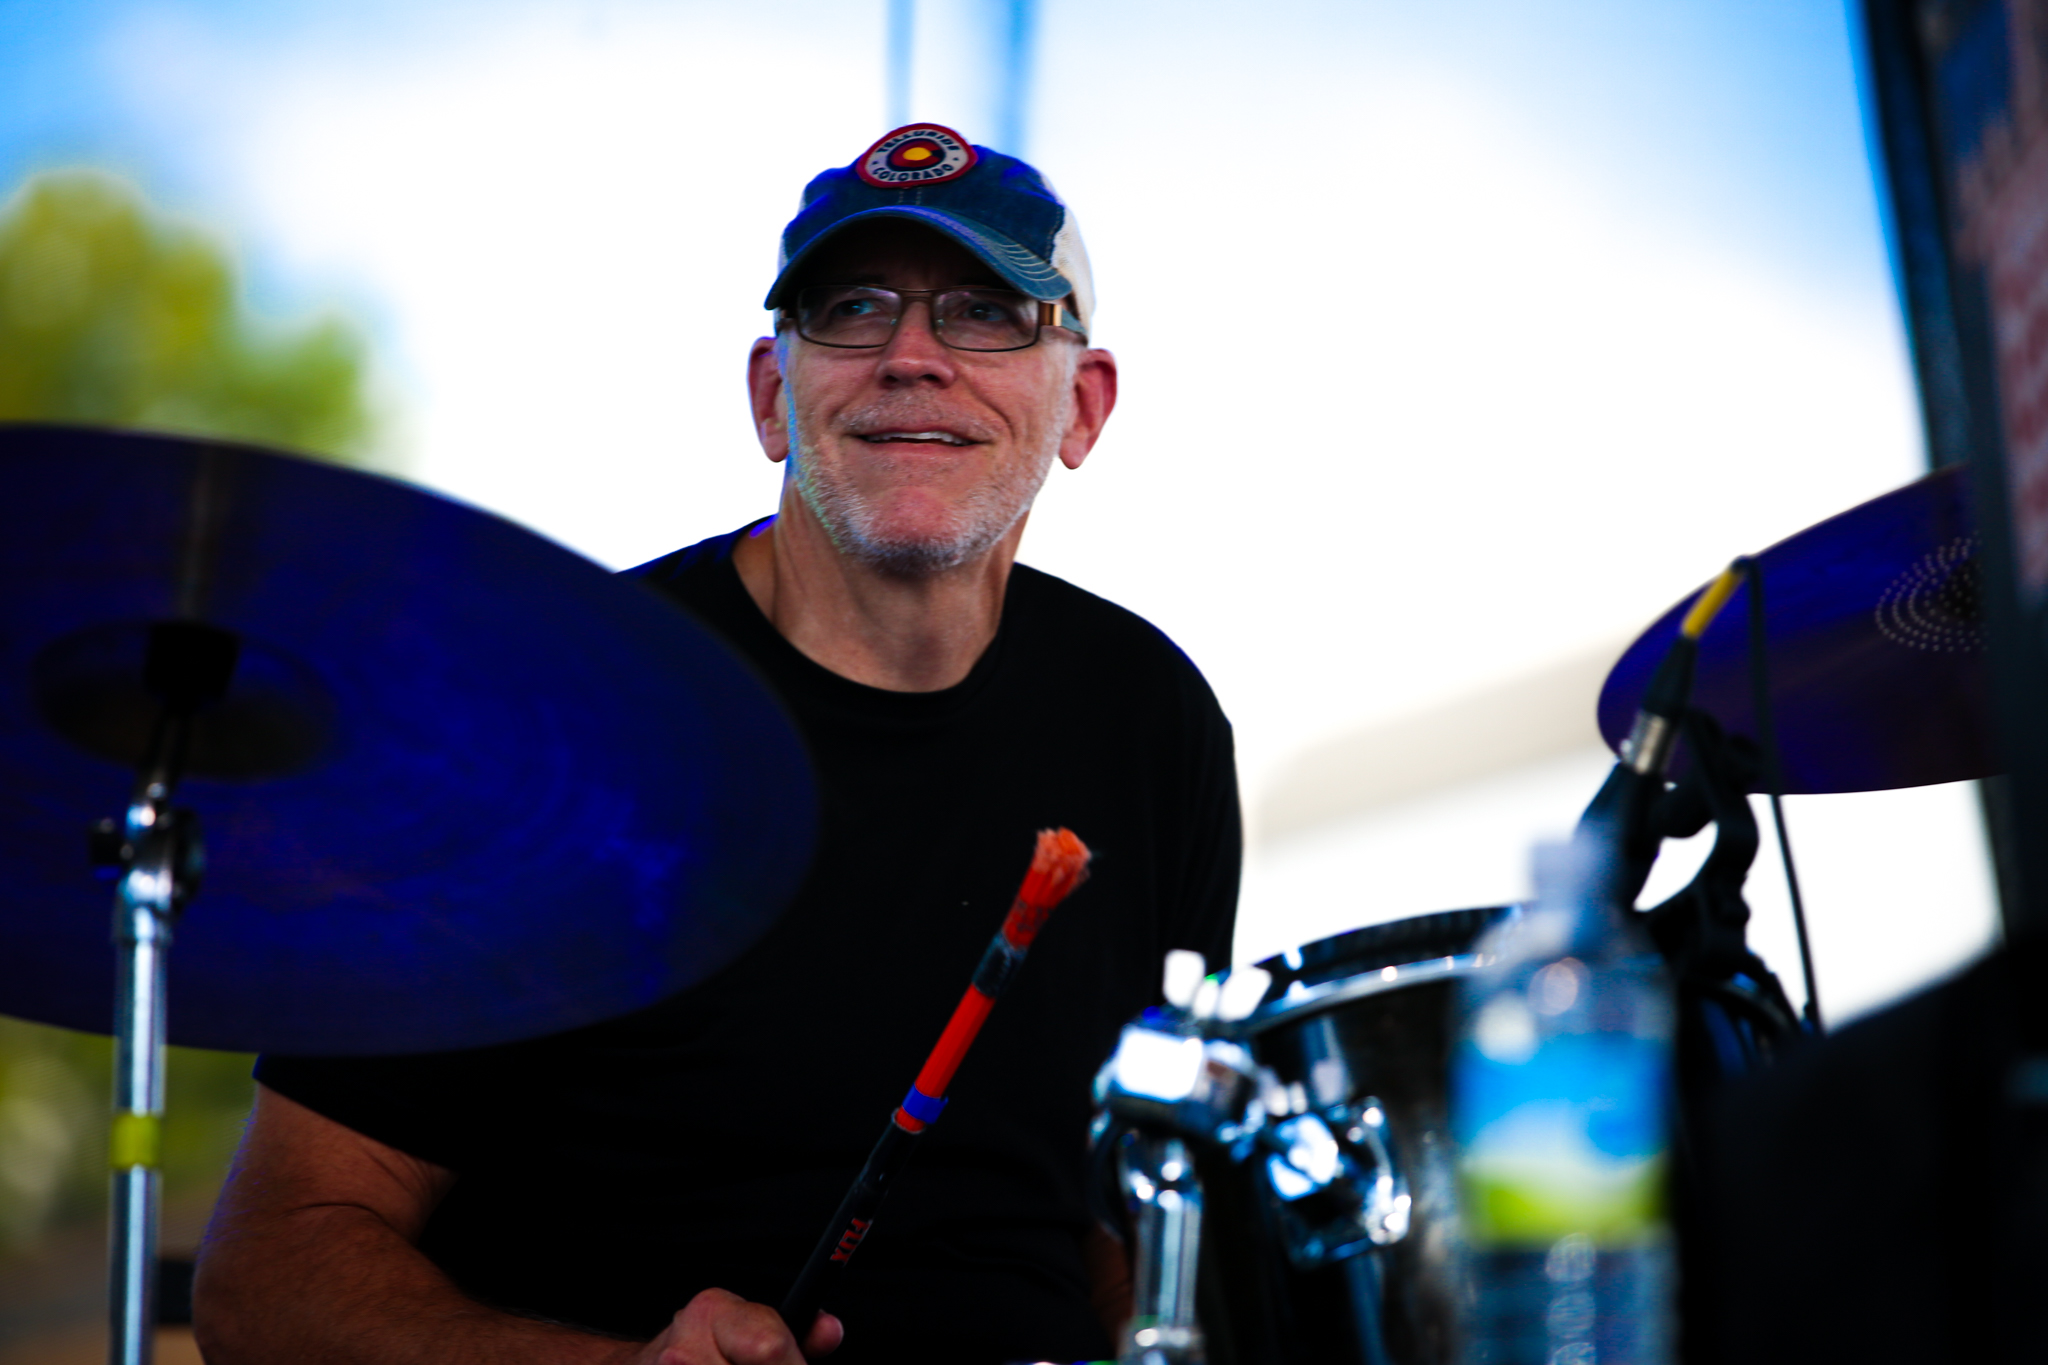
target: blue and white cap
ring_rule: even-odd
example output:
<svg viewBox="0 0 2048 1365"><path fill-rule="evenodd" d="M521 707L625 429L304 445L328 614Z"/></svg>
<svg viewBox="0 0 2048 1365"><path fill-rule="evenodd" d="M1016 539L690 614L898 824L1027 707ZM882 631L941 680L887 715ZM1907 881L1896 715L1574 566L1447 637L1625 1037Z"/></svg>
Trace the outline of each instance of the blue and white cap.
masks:
<svg viewBox="0 0 2048 1365"><path fill-rule="evenodd" d="M900 127L881 138L849 166L823 172L806 185L800 210L783 231L776 279L764 304L776 309L799 267L820 245L849 224L876 218L899 218L926 224L960 243L1017 290L1035 299L1056 302L1072 296L1070 308L1085 331L1093 319L1093 284L1088 260L1075 218L1036 169L1016 158L971 144L951 129L929 123Z"/></svg>

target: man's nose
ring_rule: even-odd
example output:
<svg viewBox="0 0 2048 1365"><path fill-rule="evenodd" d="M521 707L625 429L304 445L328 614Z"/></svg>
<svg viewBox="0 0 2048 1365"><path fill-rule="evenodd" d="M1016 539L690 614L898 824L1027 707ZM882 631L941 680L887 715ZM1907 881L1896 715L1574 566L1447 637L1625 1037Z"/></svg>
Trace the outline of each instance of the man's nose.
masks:
<svg viewBox="0 0 2048 1365"><path fill-rule="evenodd" d="M904 299L904 309L880 357L880 373L885 382L912 383L925 379L948 384L956 374L953 353L938 337L934 325L933 300L926 298Z"/></svg>

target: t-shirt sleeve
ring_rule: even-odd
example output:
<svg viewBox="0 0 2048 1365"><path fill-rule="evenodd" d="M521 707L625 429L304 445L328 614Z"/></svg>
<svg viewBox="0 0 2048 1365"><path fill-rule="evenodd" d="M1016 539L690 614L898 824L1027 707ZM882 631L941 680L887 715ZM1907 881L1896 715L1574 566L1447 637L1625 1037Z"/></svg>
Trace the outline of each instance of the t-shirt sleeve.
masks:
<svg viewBox="0 0 2048 1365"><path fill-rule="evenodd" d="M479 1149L478 1133L505 1126L507 1107L521 1091L519 1057L530 1045L514 1045L463 1051L384 1057L305 1057L265 1054L259 1057L253 1075L263 1086L363 1135L421 1159L459 1172L470 1165Z"/></svg>
<svg viewBox="0 0 2048 1365"><path fill-rule="evenodd" d="M1170 923L1167 948L1185 948L1201 952L1213 972L1230 964L1242 862L1242 822L1231 727L1204 680L1188 665L1183 771L1189 776L1182 816L1182 869L1175 898L1180 910Z"/></svg>

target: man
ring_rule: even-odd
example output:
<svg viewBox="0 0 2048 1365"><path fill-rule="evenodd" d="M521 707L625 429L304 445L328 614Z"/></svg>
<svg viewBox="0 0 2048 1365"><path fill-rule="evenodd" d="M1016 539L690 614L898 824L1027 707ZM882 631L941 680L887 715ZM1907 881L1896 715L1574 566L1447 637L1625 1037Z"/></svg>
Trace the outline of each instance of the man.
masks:
<svg viewBox="0 0 2048 1365"><path fill-rule="evenodd" d="M1028 510L1053 461L1079 468L1115 404L1115 360L1086 342L1093 287L1072 218L1028 165L930 126L900 130L809 185L769 298L777 330L753 345L748 377L761 445L787 472L777 515L633 571L720 631L778 691L811 747L821 786L820 848L797 900L750 952L710 980L642 1013L554 1038L458 1054L367 1060L263 1059L258 1106L200 1262L197 1329L210 1361L779 1362L835 1350L840 1361L1068 1359L1111 1353L1100 1302L1114 1288L1118 1258L1089 1221L1083 1185L1090 1079L1127 1018L1155 999L1161 955L1176 946L1228 957L1240 843L1229 729L1193 665L1142 620L1014 561ZM1037 828L1067 824L1097 851L1093 878L1049 922L865 1242L799 1344L772 1312L948 1016L1026 866Z"/></svg>

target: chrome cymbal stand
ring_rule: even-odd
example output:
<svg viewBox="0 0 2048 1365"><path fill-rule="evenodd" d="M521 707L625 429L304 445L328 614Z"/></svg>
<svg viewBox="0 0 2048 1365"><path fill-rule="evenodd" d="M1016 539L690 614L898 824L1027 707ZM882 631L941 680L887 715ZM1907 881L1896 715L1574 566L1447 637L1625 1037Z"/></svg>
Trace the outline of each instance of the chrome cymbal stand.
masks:
<svg viewBox="0 0 2048 1365"><path fill-rule="evenodd" d="M119 955L117 968L113 1113L110 1132L111 1198L109 1359L112 1365L148 1365L153 1355L166 1028L166 966L174 922L197 887L205 863L197 815L171 804L196 711L224 695L239 650L236 636L193 622L170 622L152 628L145 665L145 686L162 706L124 819L99 821L91 831L94 862L122 869L114 905L113 936Z"/></svg>
<svg viewBox="0 0 2048 1365"><path fill-rule="evenodd" d="M1204 1359L1204 1343L1197 1316L1196 1285L1201 1244L1203 1192L1191 1149L1180 1137L1133 1131L1124 1136L1118 1156L1118 1168L1132 1215L1133 1287L1134 1314L1119 1359L1126 1365L1179 1365Z"/></svg>
<svg viewBox="0 0 2048 1365"><path fill-rule="evenodd" d="M1255 1062L1241 1043L1204 1034L1204 1022L1185 1010L1151 1009L1123 1029L1117 1049L1097 1079L1097 1098L1104 1111L1097 1141L1114 1141L1116 1184L1128 1216L1133 1264L1133 1315L1117 1357L1123 1365L1197 1365L1207 1356L1197 1313L1197 1273L1201 1256L1204 1190L1196 1166L1196 1148L1224 1152L1252 1137L1257 1122Z"/></svg>

